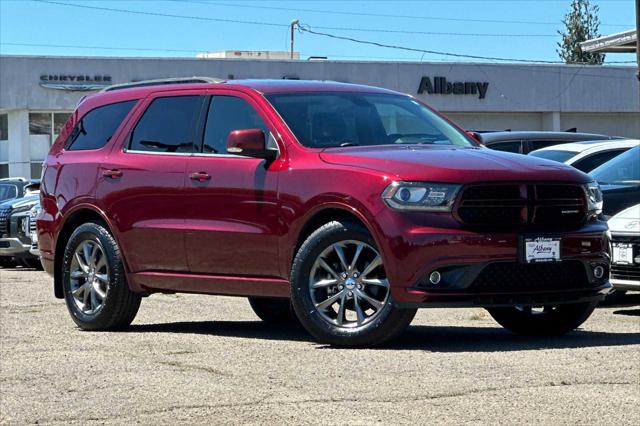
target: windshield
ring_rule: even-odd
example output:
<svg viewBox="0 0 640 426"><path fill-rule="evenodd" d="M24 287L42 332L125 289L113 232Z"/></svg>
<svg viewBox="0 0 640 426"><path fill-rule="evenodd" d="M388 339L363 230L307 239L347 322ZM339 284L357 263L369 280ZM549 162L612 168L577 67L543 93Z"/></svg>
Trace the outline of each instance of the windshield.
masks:
<svg viewBox="0 0 640 426"><path fill-rule="evenodd" d="M576 155L576 152L569 151L553 150L542 150L538 151L534 151L529 154L530 156L551 160L563 163Z"/></svg>
<svg viewBox="0 0 640 426"><path fill-rule="evenodd" d="M301 144L307 147L320 148L361 145L422 144L452 145L470 147L474 146L465 135L429 109L408 96L384 94L329 92L277 94L268 95L267 98L282 117Z"/></svg>
<svg viewBox="0 0 640 426"><path fill-rule="evenodd" d="M17 187L14 185L4 184L0 184L0 201L16 198L18 194L17 193Z"/></svg>
<svg viewBox="0 0 640 426"><path fill-rule="evenodd" d="M640 145L614 158L593 170L590 174L601 184L640 184Z"/></svg>

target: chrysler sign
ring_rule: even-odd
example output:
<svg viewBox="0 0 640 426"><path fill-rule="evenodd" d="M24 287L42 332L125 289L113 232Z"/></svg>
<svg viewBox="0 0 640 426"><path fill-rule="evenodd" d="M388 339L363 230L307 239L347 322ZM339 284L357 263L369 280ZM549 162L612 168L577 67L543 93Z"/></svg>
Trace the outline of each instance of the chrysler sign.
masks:
<svg viewBox="0 0 640 426"><path fill-rule="evenodd" d="M88 91L99 90L109 86L112 84L112 77L109 75L96 74L92 75L82 74L41 74L39 84L43 87L51 89L73 91Z"/></svg>
<svg viewBox="0 0 640 426"><path fill-rule="evenodd" d="M432 79L426 76L421 78L418 90L418 94L428 93L426 94L457 95L477 95L479 99L485 98L489 84L488 82L461 82L457 81L453 82L448 82L446 77L437 76Z"/></svg>

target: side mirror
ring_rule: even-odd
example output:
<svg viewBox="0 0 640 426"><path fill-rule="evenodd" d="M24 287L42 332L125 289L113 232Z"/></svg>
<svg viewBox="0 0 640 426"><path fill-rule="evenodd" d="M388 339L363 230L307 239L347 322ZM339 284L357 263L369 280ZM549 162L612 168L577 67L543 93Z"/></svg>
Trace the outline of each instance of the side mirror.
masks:
<svg viewBox="0 0 640 426"><path fill-rule="evenodd" d="M230 132L227 139L227 151L230 153L243 155L258 158L271 159L275 158L275 151L266 149L265 134L261 129L245 129L241 130L235 130Z"/></svg>

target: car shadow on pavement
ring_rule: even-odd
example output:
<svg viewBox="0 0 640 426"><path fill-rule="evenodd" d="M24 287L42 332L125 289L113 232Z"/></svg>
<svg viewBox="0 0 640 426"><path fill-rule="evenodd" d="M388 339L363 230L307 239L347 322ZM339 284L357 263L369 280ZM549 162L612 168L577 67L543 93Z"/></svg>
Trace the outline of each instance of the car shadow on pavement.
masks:
<svg viewBox="0 0 640 426"><path fill-rule="evenodd" d="M399 339L378 349L407 350L422 350L432 352L497 352L548 349L559 349L604 346L623 346L640 344L640 333L615 333L578 330L560 337L524 337L515 335L499 327L432 326L416 325L410 327ZM272 325L257 321L205 321L203 322L186 322L151 324L138 324L130 326L126 331L144 333L176 333L197 334L257 339L313 342L312 338L299 326ZM323 350L331 346L320 345Z"/></svg>
<svg viewBox="0 0 640 426"><path fill-rule="evenodd" d="M519 336L497 327L474 327L412 326L396 341L385 347L386 349L405 350L413 349L434 352L498 352L549 349L561 349L606 346L623 346L640 344L640 333L631 333L627 332L617 333L589 331L580 329L562 336L552 337L541 337Z"/></svg>
<svg viewBox="0 0 640 426"><path fill-rule="evenodd" d="M274 340L307 341L312 341L312 339L301 326L291 325L274 325L265 323L261 321L204 321L200 322L184 322L168 323L146 324L134 324L125 330L126 332L157 333L174 333L199 334L232 337Z"/></svg>

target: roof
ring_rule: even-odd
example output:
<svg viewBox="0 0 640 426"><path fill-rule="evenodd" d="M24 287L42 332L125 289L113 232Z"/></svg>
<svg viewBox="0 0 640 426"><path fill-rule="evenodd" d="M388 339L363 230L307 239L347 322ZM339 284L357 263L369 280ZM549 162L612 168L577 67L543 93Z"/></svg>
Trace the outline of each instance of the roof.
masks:
<svg viewBox="0 0 640 426"><path fill-rule="evenodd" d="M107 103L114 103L143 98L152 93L179 90L206 90L218 85L225 85L225 88L236 88L242 90L253 90L264 94L275 93L318 92L328 91L333 92L353 92L399 94L390 90L371 86L343 83L332 81L308 80L267 79L243 80L222 80L205 77L185 77L168 79L134 82L111 86L98 93L89 95L82 99L80 104L88 110Z"/></svg>
<svg viewBox="0 0 640 426"><path fill-rule="evenodd" d="M390 90L372 86L338 82L334 81L314 80L271 79L260 79L248 80L230 80L225 83L232 85L237 85L251 88L262 93L302 92L316 92L327 91L350 92L385 93L393 94L398 92Z"/></svg>
<svg viewBox="0 0 640 426"><path fill-rule="evenodd" d="M605 135L586 133L564 132L529 131L501 131L497 132L480 133L478 136L484 145L500 142L522 140L537 140L556 141L561 142L565 141L569 142L574 141L597 140L616 139L620 138Z"/></svg>
<svg viewBox="0 0 640 426"><path fill-rule="evenodd" d="M571 143L567 143L545 147L537 150L538 152L545 151L557 151L555 150L570 152L581 153L585 153L588 151L599 151L605 149L630 148L640 145L640 140L634 139L618 139L616 140L598 140L578 142Z"/></svg>
<svg viewBox="0 0 640 426"><path fill-rule="evenodd" d="M596 52L605 53L609 52L614 53L633 53L637 51L638 47L638 39L636 30L630 30L585 41L580 43L581 49L585 52Z"/></svg>

